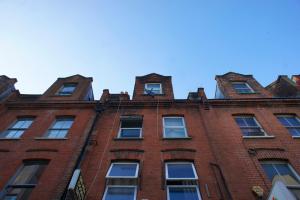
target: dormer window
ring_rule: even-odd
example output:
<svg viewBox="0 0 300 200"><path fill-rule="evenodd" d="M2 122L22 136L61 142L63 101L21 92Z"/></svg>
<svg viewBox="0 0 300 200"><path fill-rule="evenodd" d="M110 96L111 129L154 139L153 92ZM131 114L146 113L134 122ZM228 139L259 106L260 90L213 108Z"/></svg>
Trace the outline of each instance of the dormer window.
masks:
<svg viewBox="0 0 300 200"><path fill-rule="evenodd" d="M65 96L67 96L72 95L76 88L77 84L75 83L65 83L61 88L58 93L58 95Z"/></svg>
<svg viewBox="0 0 300 200"><path fill-rule="evenodd" d="M232 85L235 90L238 94L246 94L255 93L253 89L245 82L233 82Z"/></svg>
<svg viewBox="0 0 300 200"><path fill-rule="evenodd" d="M160 83L146 83L145 86L144 94L148 94L152 95L151 94L153 95L162 94L162 84Z"/></svg>

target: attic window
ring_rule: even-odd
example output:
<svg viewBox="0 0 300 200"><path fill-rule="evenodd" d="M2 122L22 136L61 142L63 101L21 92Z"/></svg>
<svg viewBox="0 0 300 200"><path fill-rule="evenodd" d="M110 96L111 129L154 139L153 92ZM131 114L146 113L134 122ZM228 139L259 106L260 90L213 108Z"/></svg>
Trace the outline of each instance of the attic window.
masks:
<svg viewBox="0 0 300 200"><path fill-rule="evenodd" d="M245 82L233 82L232 85L235 90L238 94L247 94L254 93L254 90Z"/></svg>
<svg viewBox="0 0 300 200"><path fill-rule="evenodd" d="M157 94L162 94L162 84L160 83L146 83L145 86L144 94L156 95Z"/></svg>
<svg viewBox="0 0 300 200"><path fill-rule="evenodd" d="M72 95L76 88L77 84L75 83L65 83L61 88L58 93L58 95L65 96Z"/></svg>

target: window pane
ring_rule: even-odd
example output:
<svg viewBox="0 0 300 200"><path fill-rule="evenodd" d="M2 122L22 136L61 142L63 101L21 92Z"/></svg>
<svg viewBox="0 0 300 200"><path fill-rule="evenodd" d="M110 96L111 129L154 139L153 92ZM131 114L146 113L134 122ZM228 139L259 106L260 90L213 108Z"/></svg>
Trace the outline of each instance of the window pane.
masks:
<svg viewBox="0 0 300 200"><path fill-rule="evenodd" d="M106 193L105 200L134 200L135 192L135 188L131 187L108 187Z"/></svg>
<svg viewBox="0 0 300 200"><path fill-rule="evenodd" d="M278 117L278 119L282 124L284 126L290 126L289 121L288 123L288 119L287 121L285 117Z"/></svg>
<svg viewBox="0 0 300 200"><path fill-rule="evenodd" d="M247 125L250 126L258 126L255 120L253 120L255 119L251 117L248 117L244 118L246 122Z"/></svg>
<svg viewBox="0 0 300 200"><path fill-rule="evenodd" d="M277 171L276 170L273 166L272 164L261 164L266 174L271 182L273 181L274 176L278 175Z"/></svg>
<svg viewBox="0 0 300 200"><path fill-rule="evenodd" d="M240 127L242 126L246 126L246 123L244 119L240 117L239 117L235 118L235 119L237 123Z"/></svg>
<svg viewBox="0 0 300 200"><path fill-rule="evenodd" d="M9 130L4 134L6 134L5 138L18 138L22 135L24 131L22 130Z"/></svg>
<svg viewBox="0 0 300 200"><path fill-rule="evenodd" d="M48 136L46 137L51 138L56 138L58 136L59 132L59 130L49 130L48 132Z"/></svg>
<svg viewBox="0 0 300 200"><path fill-rule="evenodd" d="M121 137L135 138L139 138L140 136L140 129L121 129L120 136Z"/></svg>
<svg viewBox="0 0 300 200"><path fill-rule="evenodd" d="M165 128L165 137L170 138L179 138L186 137L185 133L185 129L183 128Z"/></svg>
<svg viewBox="0 0 300 200"><path fill-rule="evenodd" d="M142 126L142 120L122 120L121 123L121 128L141 128Z"/></svg>
<svg viewBox="0 0 300 200"><path fill-rule="evenodd" d="M291 170L287 164L275 164L275 166L277 170L280 174L281 176L281 180L284 179L285 183L285 184L290 185L298 185L299 183L299 182L296 177L294 173Z"/></svg>
<svg viewBox="0 0 300 200"><path fill-rule="evenodd" d="M125 176L126 177L135 177L137 168L137 164L135 163L122 164L120 163L114 163L113 162L112 167L109 173L109 176L121 177Z"/></svg>
<svg viewBox="0 0 300 200"><path fill-rule="evenodd" d="M199 200L199 198L196 187L170 187L168 188L169 194L169 199L172 200Z"/></svg>
<svg viewBox="0 0 300 200"><path fill-rule="evenodd" d="M247 85L244 83L233 83L233 87L236 89L248 89Z"/></svg>
<svg viewBox="0 0 300 200"><path fill-rule="evenodd" d="M292 136L300 136L300 128L288 128L289 131Z"/></svg>
<svg viewBox="0 0 300 200"><path fill-rule="evenodd" d="M260 129L262 128L241 128L242 132L244 136L263 136L266 134Z"/></svg>
<svg viewBox="0 0 300 200"><path fill-rule="evenodd" d="M159 90L160 88L160 84L156 83L158 84L147 84L147 89L151 89L156 90L154 89Z"/></svg>
<svg viewBox="0 0 300 200"><path fill-rule="evenodd" d="M167 164L168 170L168 178L187 178L185 179L192 178L196 178L192 165L192 164L189 163L185 164L175 163L173 164L169 163Z"/></svg>
<svg viewBox="0 0 300 200"><path fill-rule="evenodd" d="M56 138L65 138L67 134L68 131L66 130L59 130L57 135Z"/></svg>
<svg viewBox="0 0 300 200"><path fill-rule="evenodd" d="M5 195L4 200L25 200L29 199L30 193L32 192L33 188L8 188L8 192L6 196Z"/></svg>
<svg viewBox="0 0 300 200"><path fill-rule="evenodd" d="M184 126L183 119L181 118L164 118L165 127L166 126Z"/></svg>
<svg viewBox="0 0 300 200"><path fill-rule="evenodd" d="M21 119L19 120L14 124L12 128L16 128L14 129L18 128L21 129L19 128L25 129L29 127L31 125L32 121L33 120L28 119L24 119L24 120Z"/></svg>
<svg viewBox="0 0 300 200"><path fill-rule="evenodd" d="M55 129L68 129L72 126L73 122L73 119L57 119L57 120L53 126L52 128Z"/></svg>
<svg viewBox="0 0 300 200"><path fill-rule="evenodd" d="M300 126L300 122L294 117L290 116L292 117L286 117L286 118L292 127L293 126Z"/></svg>

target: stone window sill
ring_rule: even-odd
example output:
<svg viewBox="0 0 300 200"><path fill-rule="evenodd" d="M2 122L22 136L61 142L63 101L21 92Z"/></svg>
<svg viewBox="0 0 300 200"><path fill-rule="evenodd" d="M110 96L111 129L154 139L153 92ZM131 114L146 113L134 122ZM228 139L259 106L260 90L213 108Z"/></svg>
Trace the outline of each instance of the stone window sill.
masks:
<svg viewBox="0 0 300 200"><path fill-rule="evenodd" d="M54 138L40 137L36 137L33 139L38 140L66 140L69 138Z"/></svg>
<svg viewBox="0 0 300 200"><path fill-rule="evenodd" d="M292 136L293 139L300 139L300 136Z"/></svg>
<svg viewBox="0 0 300 200"><path fill-rule="evenodd" d="M125 141L123 140L128 141L139 141L145 139L142 137L140 138L114 138L115 141Z"/></svg>
<svg viewBox="0 0 300 200"><path fill-rule="evenodd" d="M266 135L264 136L243 136L243 139L271 139L276 137L271 135Z"/></svg>

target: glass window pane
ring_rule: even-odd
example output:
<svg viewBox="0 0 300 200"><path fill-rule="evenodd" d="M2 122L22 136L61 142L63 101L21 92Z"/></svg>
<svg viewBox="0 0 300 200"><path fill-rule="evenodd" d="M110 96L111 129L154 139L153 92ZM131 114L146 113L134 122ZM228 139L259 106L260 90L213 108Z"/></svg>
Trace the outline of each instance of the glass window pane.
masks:
<svg viewBox="0 0 300 200"><path fill-rule="evenodd" d="M65 138L67 134L68 131L66 130L59 130L56 136L56 138Z"/></svg>
<svg viewBox="0 0 300 200"><path fill-rule="evenodd" d="M5 195L4 200L28 200L31 192L32 192L33 188L8 188L8 192L6 196Z"/></svg>
<svg viewBox="0 0 300 200"><path fill-rule="evenodd" d="M19 174L17 176L13 182L13 184L35 184L37 183L37 179L36 175L37 171L38 173L39 165L25 165L21 170Z"/></svg>
<svg viewBox="0 0 300 200"><path fill-rule="evenodd" d="M6 133L5 139L6 138L15 138L16 133L17 135L18 130L8 130Z"/></svg>
<svg viewBox="0 0 300 200"><path fill-rule="evenodd" d="M128 163L124 164L118 163L114 163L113 162L112 167L109 173L109 176L116 177L124 177L122 176L129 177L135 177L137 168L137 164L135 163Z"/></svg>
<svg viewBox="0 0 300 200"><path fill-rule="evenodd" d="M185 129L183 128L165 128L165 137L170 138L179 138L186 137L185 133Z"/></svg>
<svg viewBox="0 0 300 200"><path fill-rule="evenodd" d="M271 182L273 181L273 177L277 175L278 175L278 174L272 164L261 164L263 169L264 169L265 172Z"/></svg>
<svg viewBox="0 0 300 200"><path fill-rule="evenodd" d="M246 122L247 125L250 126L258 126L255 120L253 120L255 119L251 117L248 117L244 118Z"/></svg>
<svg viewBox="0 0 300 200"><path fill-rule="evenodd" d="M294 117L290 116L292 117L286 117L286 118L292 127L293 126L300 126L300 122Z"/></svg>
<svg viewBox="0 0 300 200"><path fill-rule="evenodd" d="M242 126L246 126L246 123L244 119L240 117L236 117L235 119L237 123L240 127Z"/></svg>
<svg viewBox="0 0 300 200"><path fill-rule="evenodd" d="M106 193L105 200L134 200L135 192L135 188L133 187L108 187Z"/></svg>
<svg viewBox="0 0 300 200"><path fill-rule="evenodd" d="M121 128L120 137L135 138L139 138L140 136L140 129L122 129Z"/></svg>
<svg viewBox="0 0 300 200"><path fill-rule="evenodd" d="M23 130L18 130L18 132L17 130L12 138L20 138L21 136L24 132Z"/></svg>
<svg viewBox="0 0 300 200"><path fill-rule="evenodd" d="M169 199L172 200L199 200L199 198L196 187L170 187L168 188L169 194Z"/></svg>
<svg viewBox="0 0 300 200"><path fill-rule="evenodd" d="M263 136L266 134L260 129L262 128L241 128L242 132L244 136Z"/></svg>
<svg viewBox="0 0 300 200"><path fill-rule="evenodd" d="M59 133L59 130L49 130L48 133L47 137L50 138L56 138Z"/></svg>
<svg viewBox="0 0 300 200"><path fill-rule="evenodd" d="M64 121L58 120L54 123L53 128L56 129L61 129L63 127L64 123Z"/></svg>
<svg viewBox="0 0 300 200"><path fill-rule="evenodd" d="M68 129L72 126L73 122L73 119L66 119L68 120L63 120L63 123L62 128L64 129Z"/></svg>
<svg viewBox="0 0 300 200"><path fill-rule="evenodd" d="M166 126L184 126L183 119L184 118L164 118L165 127Z"/></svg>
<svg viewBox="0 0 300 200"><path fill-rule="evenodd" d="M142 126L142 120L122 120L121 123L121 128L141 128Z"/></svg>
<svg viewBox="0 0 300 200"><path fill-rule="evenodd" d="M299 182L295 175L291 170L287 164L276 164L275 166L277 170L280 174L281 178L281 180L284 179L285 183L285 184L290 185L298 185L299 183Z"/></svg>
<svg viewBox="0 0 300 200"><path fill-rule="evenodd" d="M289 122L287 121L285 117L278 117L278 119L281 123L283 126L290 126Z"/></svg>
<svg viewBox="0 0 300 200"><path fill-rule="evenodd" d="M292 136L300 136L300 128L288 128L289 131Z"/></svg>
<svg viewBox="0 0 300 200"><path fill-rule="evenodd" d="M188 163L187 164L175 163L173 164L169 163L167 164L168 170L168 178L187 178L185 179L192 178L196 178L196 176L195 176L192 164Z"/></svg>

